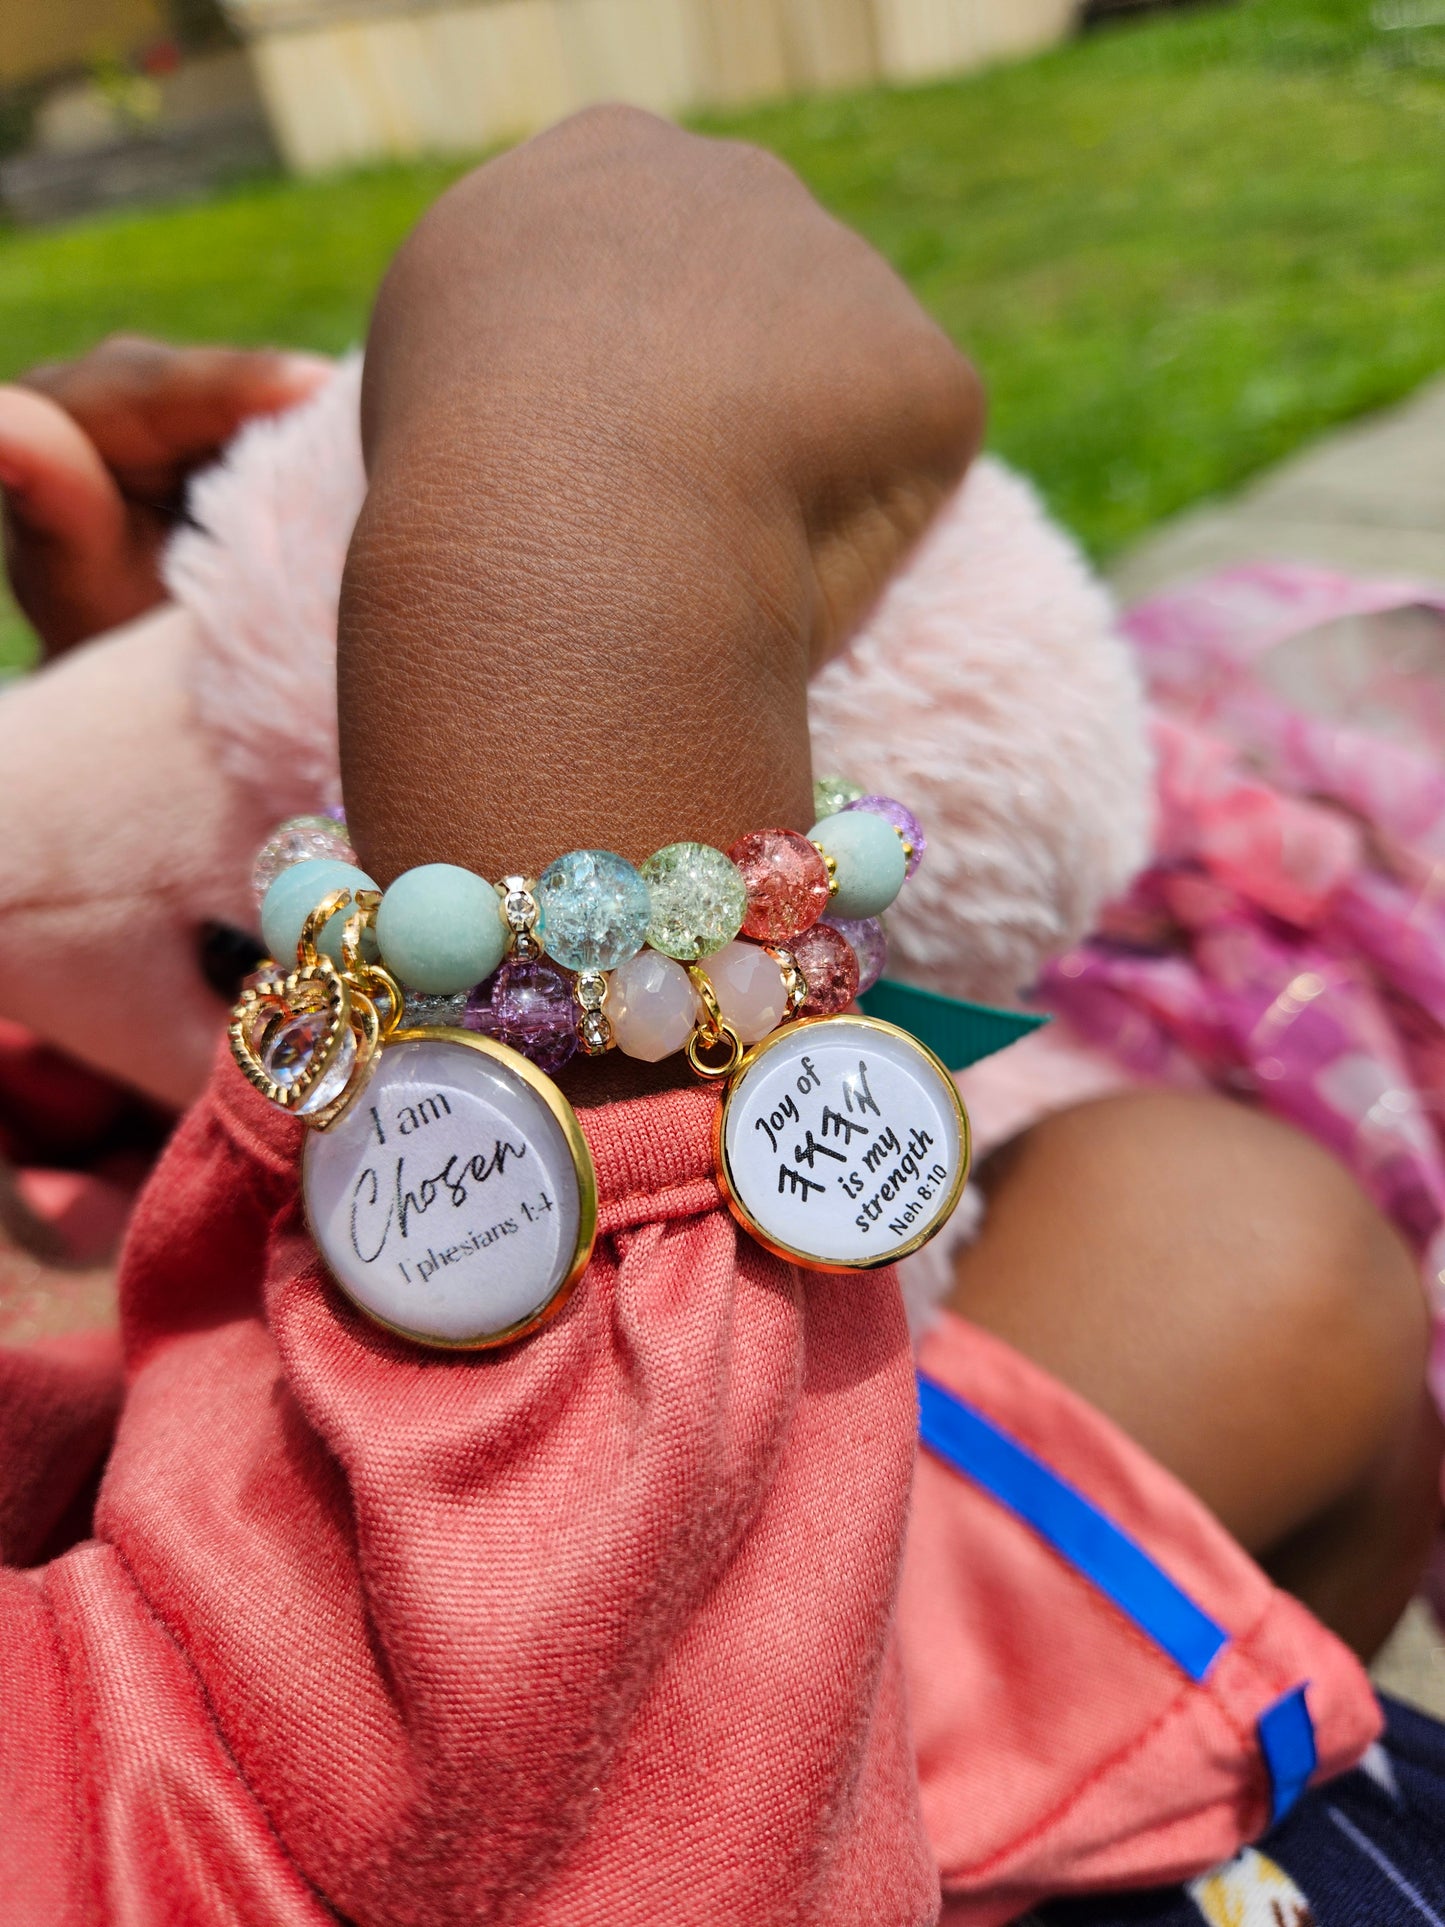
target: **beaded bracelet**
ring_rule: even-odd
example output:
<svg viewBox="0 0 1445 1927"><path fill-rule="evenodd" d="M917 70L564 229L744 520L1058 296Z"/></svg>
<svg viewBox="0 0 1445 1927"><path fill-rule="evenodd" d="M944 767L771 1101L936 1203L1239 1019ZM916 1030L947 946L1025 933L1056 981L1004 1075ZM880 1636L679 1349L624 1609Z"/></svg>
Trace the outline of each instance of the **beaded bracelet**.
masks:
<svg viewBox="0 0 1445 1927"><path fill-rule="evenodd" d="M607 851L576 851L557 859L536 883L510 875L494 886L457 866L433 863L403 874L379 897L373 952L406 988L413 1021L460 1024L499 1038L554 1075L576 1050L597 1056L612 1048L651 1062L687 1048L699 1073L726 1076L737 1061L701 1056L695 1044L715 1047L720 1029L744 1046L757 1043L789 1015L821 1016L844 1008L882 976L888 950L879 917L927 850L922 826L905 806L832 780L818 788L820 802L839 801L806 838L784 829L743 836L727 854L698 843L671 844L637 868ZM295 952L303 923L324 893L346 889L359 901L377 886L358 868L339 824L314 817L285 824L263 849L256 868L265 941L276 958ZM340 912L320 937L320 947L340 963Z"/></svg>
<svg viewBox="0 0 1445 1927"><path fill-rule="evenodd" d="M309 1125L302 1177L309 1222L334 1278L366 1315L427 1345L478 1347L508 1342L555 1315L589 1259L597 1223L596 1180L585 1136L551 1076L576 1050L594 1056L614 1047L652 1062L683 1049L696 1073L724 1087L714 1126L718 1183L734 1215L767 1249L819 1270L875 1269L915 1250L944 1225L964 1187L969 1159L968 1119L944 1064L904 1030L843 1009L882 973L887 946L879 920L925 853L923 829L904 806L835 781L819 786L820 817L808 839L782 829L749 834L725 854L698 843L673 844L636 868L608 851L572 851L532 880L507 875L496 886L454 865L428 865L401 875L384 893L357 866L340 821L306 817L283 826L259 854L255 876L269 950L296 967L269 966L250 981L231 1018L235 1060L262 1094Z"/></svg>

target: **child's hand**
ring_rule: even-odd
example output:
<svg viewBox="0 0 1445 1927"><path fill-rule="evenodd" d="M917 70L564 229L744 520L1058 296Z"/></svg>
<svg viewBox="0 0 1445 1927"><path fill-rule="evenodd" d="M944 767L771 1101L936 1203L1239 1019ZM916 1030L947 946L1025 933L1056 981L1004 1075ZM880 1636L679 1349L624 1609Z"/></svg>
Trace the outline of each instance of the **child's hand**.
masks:
<svg viewBox="0 0 1445 1927"><path fill-rule="evenodd" d="M192 474L211 463L247 419L293 407L326 379L331 365L320 357L218 348L177 349L138 337L116 335L78 360L38 367L13 387L0 387L0 487L4 494L5 559L13 593L50 656L143 613L164 599L158 565L162 546L182 513L185 487Z"/></svg>

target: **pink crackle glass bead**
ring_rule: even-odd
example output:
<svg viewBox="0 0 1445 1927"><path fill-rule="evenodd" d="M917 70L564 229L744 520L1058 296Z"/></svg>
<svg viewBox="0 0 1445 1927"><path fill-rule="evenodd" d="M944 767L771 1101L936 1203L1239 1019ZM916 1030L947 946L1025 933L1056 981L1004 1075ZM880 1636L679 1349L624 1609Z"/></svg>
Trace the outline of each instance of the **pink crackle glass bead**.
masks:
<svg viewBox="0 0 1445 1927"><path fill-rule="evenodd" d="M747 892L747 908L741 932L755 941L785 945L817 923L827 906L830 895L829 873L821 855L805 837L787 829L771 829L746 834L726 853L742 874Z"/></svg>
<svg viewBox="0 0 1445 1927"><path fill-rule="evenodd" d="M877 794L868 794L846 803L843 808L850 811L863 811L883 816L895 829L911 852L907 857L906 877L911 879L926 853L927 841L923 827L916 815L899 801Z"/></svg>
<svg viewBox="0 0 1445 1927"><path fill-rule="evenodd" d="M886 969L888 954L887 938L882 923L878 918L848 919L829 916L825 921L842 934L855 954L859 968L858 995L862 995L877 983Z"/></svg>
<svg viewBox="0 0 1445 1927"><path fill-rule="evenodd" d="M576 1009L571 978L545 959L510 960L470 995L464 1020L465 1025L518 1050L547 1075L555 1074L577 1050Z"/></svg>
<svg viewBox="0 0 1445 1927"><path fill-rule="evenodd" d="M835 926L820 922L801 934L791 945L792 954L805 980L808 995L801 1008L803 1016L830 1015L845 1008L858 995L860 978L859 962L850 944Z"/></svg>

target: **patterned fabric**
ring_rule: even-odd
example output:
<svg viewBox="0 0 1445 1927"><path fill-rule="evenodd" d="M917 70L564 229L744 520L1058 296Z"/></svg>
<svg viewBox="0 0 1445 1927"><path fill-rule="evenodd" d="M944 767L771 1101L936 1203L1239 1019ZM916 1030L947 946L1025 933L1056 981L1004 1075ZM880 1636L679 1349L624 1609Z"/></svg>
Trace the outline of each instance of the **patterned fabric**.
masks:
<svg viewBox="0 0 1445 1927"><path fill-rule="evenodd" d="M1261 1842L1183 1888L1054 1904L1033 1918L1039 1927L1445 1927L1445 1727L1402 1704L1386 1701L1387 1732L1355 1771L1305 1796L1289 1817Z"/></svg>
<svg viewBox="0 0 1445 1927"><path fill-rule="evenodd" d="M1242 567L1139 606L1128 619L1155 705L1158 817L1152 862L1094 936L1047 971L1036 999L1137 1078L1195 1088L1201 1081L1250 1100L1308 1132L1344 1160L1417 1251L1436 1312L1434 1392L1445 1399L1445 1291L1445 891L1445 596L1416 584L1363 582L1290 565ZM1292 663L1286 645L1328 623L1404 609L1428 612L1396 648L1381 633L1316 635Z"/></svg>

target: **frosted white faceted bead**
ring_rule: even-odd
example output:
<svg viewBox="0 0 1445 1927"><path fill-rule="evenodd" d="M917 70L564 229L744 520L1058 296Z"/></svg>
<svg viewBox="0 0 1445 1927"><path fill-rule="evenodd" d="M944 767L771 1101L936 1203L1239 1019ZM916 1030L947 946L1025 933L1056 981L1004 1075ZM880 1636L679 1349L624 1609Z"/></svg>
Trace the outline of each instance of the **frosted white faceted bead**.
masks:
<svg viewBox="0 0 1445 1927"><path fill-rule="evenodd" d="M702 967L710 981L724 1018L746 1046L757 1042L777 1028L789 1007L781 969L767 951L755 944L734 940L706 959Z"/></svg>
<svg viewBox="0 0 1445 1927"><path fill-rule="evenodd" d="M628 1056L654 1063L683 1050L697 1023L697 998L684 966L668 957L646 948L612 971L606 1013L611 1020L616 1046Z"/></svg>

